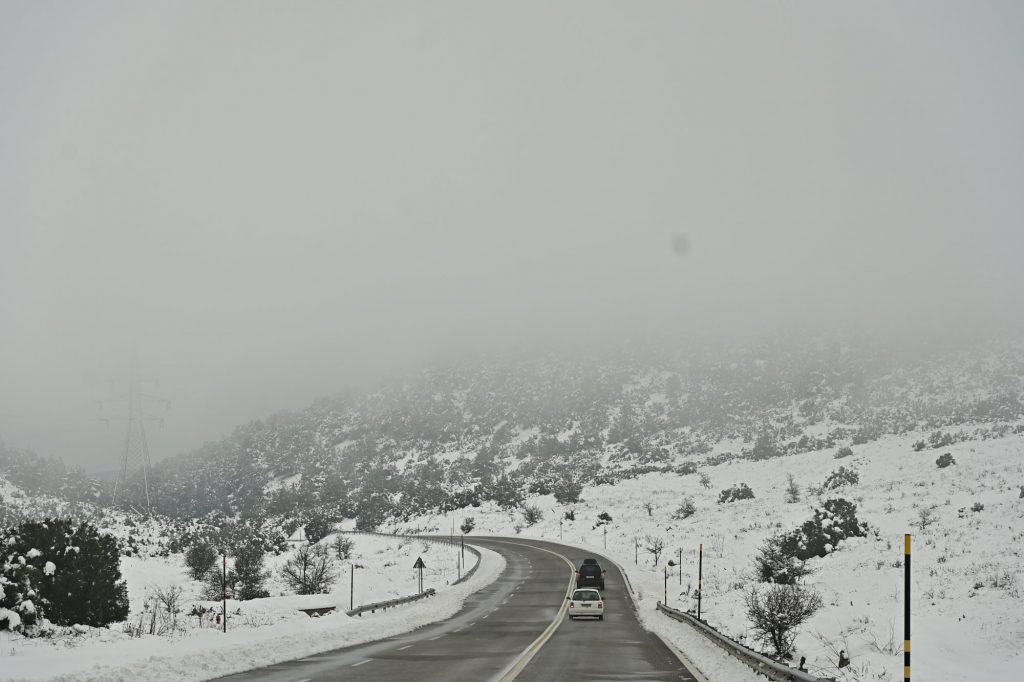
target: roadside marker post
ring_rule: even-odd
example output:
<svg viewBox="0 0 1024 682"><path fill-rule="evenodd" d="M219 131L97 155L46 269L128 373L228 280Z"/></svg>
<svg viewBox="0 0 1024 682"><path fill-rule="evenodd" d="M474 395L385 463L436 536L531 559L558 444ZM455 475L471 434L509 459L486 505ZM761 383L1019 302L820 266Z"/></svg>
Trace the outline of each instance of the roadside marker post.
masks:
<svg viewBox="0 0 1024 682"><path fill-rule="evenodd" d="M697 595L698 599L697 612L697 617L698 621L701 620L702 583L702 567L703 545L702 542L699 547L698 579L698 584Z"/></svg>
<svg viewBox="0 0 1024 682"><path fill-rule="evenodd" d="M226 611L227 588L226 583L226 550L222 557L222 596L223 632L226 633L227 616Z"/></svg>
<svg viewBox="0 0 1024 682"><path fill-rule="evenodd" d="M911 534L905 534L904 581L905 592L904 599L904 630L905 634L904 651L904 682L910 682L911 678L911 557Z"/></svg>

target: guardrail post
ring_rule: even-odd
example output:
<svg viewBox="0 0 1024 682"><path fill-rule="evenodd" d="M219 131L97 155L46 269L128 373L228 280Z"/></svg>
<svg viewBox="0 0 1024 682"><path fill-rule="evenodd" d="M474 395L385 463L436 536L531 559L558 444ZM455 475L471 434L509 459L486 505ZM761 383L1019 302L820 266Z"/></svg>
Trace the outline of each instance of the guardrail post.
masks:
<svg viewBox="0 0 1024 682"><path fill-rule="evenodd" d="M911 534L905 534L904 583L905 590L904 609L904 630L905 634L904 651L904 682L910 682L911 676L911 585Z"/></svg>

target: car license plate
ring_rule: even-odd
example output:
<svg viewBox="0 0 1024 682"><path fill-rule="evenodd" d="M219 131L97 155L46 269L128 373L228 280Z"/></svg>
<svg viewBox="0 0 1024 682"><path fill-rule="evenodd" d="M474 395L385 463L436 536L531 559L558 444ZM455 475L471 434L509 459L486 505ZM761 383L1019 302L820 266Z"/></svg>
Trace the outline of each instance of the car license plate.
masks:
<svg viewBox="0 0 1024 682"><path fill-rule="evenodd" d="M582 603L580 607L587 608L591 607L591 603Z"/></svg>

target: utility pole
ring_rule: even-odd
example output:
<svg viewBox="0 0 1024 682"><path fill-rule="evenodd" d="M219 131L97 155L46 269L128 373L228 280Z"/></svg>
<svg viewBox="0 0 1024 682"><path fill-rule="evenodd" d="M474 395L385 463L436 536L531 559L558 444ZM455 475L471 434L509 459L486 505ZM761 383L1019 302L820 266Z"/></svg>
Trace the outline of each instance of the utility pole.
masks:
<svg viewBox="0 0 1024 682"><path fill-rule="evenodd" d="M155 379L139 377L137 373L137 356L132 364L127 382L127 393L110 397L106 402L124 402L127 406L126 412L109 417L101 417L108 425L112 419L126 419L127 429L120 461L119 473L115 481L111 502L111 506L117 506L119 491L123 498L127 489L129 466L137 466L141 467L147 514L151 514L151 501L148 480L151 463L148 441L144 426L145 421L154 421L163 426L163 418L149 413L145 409L146 405L156 404L165 408L170 408L170 401L146 392L145 387L151 384L158 391L158 383Z"/></svg>
<svg viewBox="0 0 1024 682"><path fill-rule="evenodd" d="M604 530L603 534L604 538L604 549L607 549L607 526L604 526Z"/></svg>
<svg viewBox="0 0 1024 682"><path fill-rule="evenodd" d="M350 611L354 609L354 581L355 563L353 562L349 565L351 566L350 575Z"/></svg>
<svg viewBox="0 0 1024 682"><path fill-rule="evenodd" d="M678 550L678 559L677 564L679 567L679 583L681 587L682 581L682 550L681 546Z"/></svg>

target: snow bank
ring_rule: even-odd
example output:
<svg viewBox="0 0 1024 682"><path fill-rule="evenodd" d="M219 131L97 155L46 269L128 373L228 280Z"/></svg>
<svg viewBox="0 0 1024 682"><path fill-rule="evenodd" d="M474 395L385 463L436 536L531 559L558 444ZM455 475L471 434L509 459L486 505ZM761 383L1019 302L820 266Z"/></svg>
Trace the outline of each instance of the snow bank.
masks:
<svg viewBox="0 0 1024 682"><path fill-rule="evenodd" d="M18 635L0 632L0 668L4 680L50 680L64 682L81 682L85 680L175 682L204 680L396 635L446 618L457 612L469 595L494 581L506 567L503 557L481 547L482 564L468 581L449 587L443 568L445 550L433 543L424 558L431 570L424 573L424 586L437 588L437 596L382 612L351 618L343 613L348 604L348 580L328 595L288 596L241 602L229 600L229 631L224 633L207 622L174 636L145 636L134 639L115 629L73 628L54 639L25 639ZM356 568L357 604L415 593L412 563L423 550L423 542L405 540L401 556L377 551L393 549L403 539L357 536L357 549L363 548L354 562L366 566L365 574ZM126 560L129 589L136 599L145 594L145 576L187 586L194 595L201 586L187 579L183 568L173 560ZM337 611L316 619L297 612L297 608L337 605ZM384 557L382 563L402 561L401 571L373 570L374 556Z"/></svg>

